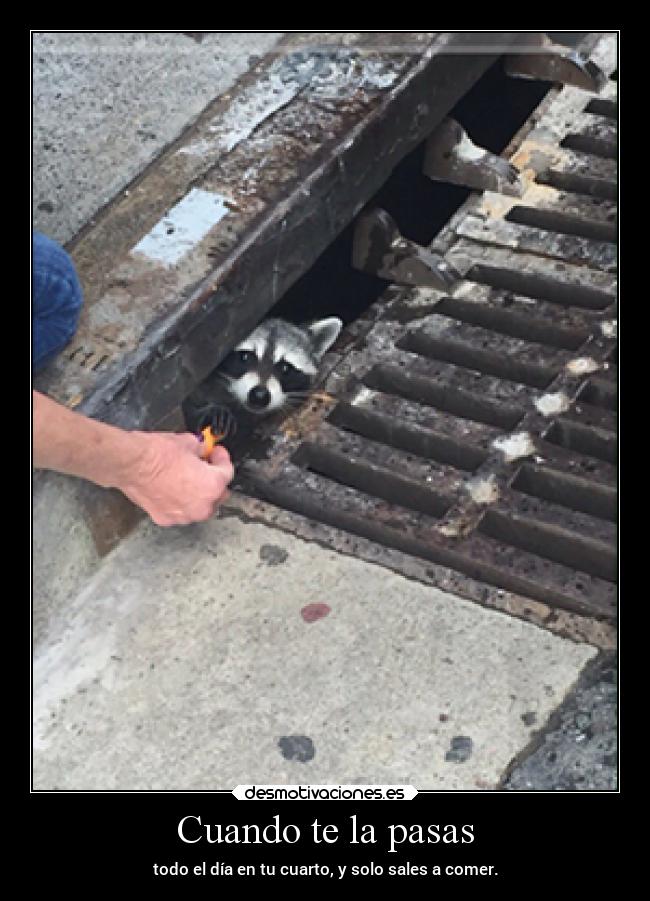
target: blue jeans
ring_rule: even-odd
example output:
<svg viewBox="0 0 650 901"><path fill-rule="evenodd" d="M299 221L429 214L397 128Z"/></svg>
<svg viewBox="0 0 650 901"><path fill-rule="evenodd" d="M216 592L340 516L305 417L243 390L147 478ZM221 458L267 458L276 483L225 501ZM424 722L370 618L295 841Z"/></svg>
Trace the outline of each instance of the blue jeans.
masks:
<svg viewBox="0 0 650 901"><path fill-rule="evenodd" d="M32 258L32 372L39 371L59 353L75 333L83 300L82 290L71 258L61 246L41 233L34 232Z"/></svg>

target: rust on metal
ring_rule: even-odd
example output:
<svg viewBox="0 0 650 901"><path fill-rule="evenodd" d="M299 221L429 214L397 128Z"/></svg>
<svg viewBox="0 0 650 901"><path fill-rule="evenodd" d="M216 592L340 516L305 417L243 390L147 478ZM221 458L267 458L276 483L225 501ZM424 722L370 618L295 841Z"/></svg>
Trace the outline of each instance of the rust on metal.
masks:
<svg viewBox="0 0 650 901"><path fill-rule="evenodd" d="M427 140L423 171L425 175L433 180L459 185L477 190L489 190L513 196L521 196L524 189L517 167L505 159L477 146L473 143L460 123L450 117L446 117Z"/></svg>
<svg viewBox="0 0 650 901"><path fill-rule="evenodd" d="M358 270L387 280L396 285L414 285L450 291L462 276L457 268L438 255L403 237L391 216L384 209L374 208L363 213L359 216L355 225L352 256L352 266Z"/></svg>
<svg viewBox="0 0 650 901"><path fill-rule="evenodd" d="M578 51L552 41L548 36L541 33L530 33L524 37L530 48L527 52L508 55L506 59L506 72L513 77L530 78L558 82L564 85L569 85L591 92L600 92L606 83L606 77L599 65Z"/></svg>

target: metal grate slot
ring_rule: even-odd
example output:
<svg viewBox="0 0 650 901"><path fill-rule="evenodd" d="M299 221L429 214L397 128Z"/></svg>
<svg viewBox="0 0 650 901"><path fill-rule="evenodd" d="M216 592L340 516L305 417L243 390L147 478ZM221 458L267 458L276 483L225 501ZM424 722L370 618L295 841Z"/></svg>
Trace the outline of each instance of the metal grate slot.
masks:
<svg viewBox="0 0 650 901"><path fill-rule="evenodd" d="M507 516L515 518L519 517L539 523L542 527L554 530L558 528L575 535L606 544L612 548L616 546L617 531L615 524L608 520L575 509L568 505L547 500L528 493L506 488L501 492L498 503L492 508Z"/></svg>
<svg viewBox="0 0 650 901"><path fill-rule="evenodd" d="M508 514L496 509L490 509L486 513L479 527L481 531L493 538L526 551L540 555L554 562L573 567L598 578L614 583L617 575L617 561L615 548L605 542L579 535L559 526L551 525L523 516Z"/></svg>
<svg viewBox="0 0 650 901"><path fill-rule="evenodd" d="M573 449L566 448L559 444L538 439L537 444L538 453L536 459L547 467L581 477L610 487L617 485L617 472L615 464L584 454Z"/></svg>
<svg viewBox="0 0 650 901"><path fill-rule="evenodd" d="M460 418L444 411L396 395L368 389L363 385L360 390L353 385L350 393L346 394L345 398L355 410L367 411L389 421L432 432L450 440L455 444L467 445L472 451L486 452L494 440L503 434L503 429L472 420Z"/></svg>
<svg viewBox="0 0 650 901"><path fill-rule="evenodd" d="M607 362L599 372L599 379L615 387L618 385L618 367L615 363Z"/></svg>
<svg viewBox="0 0 650 901"><path fill-rule="evenodd" d="M605 242L616 243L618 238L618 231L615 223L597 221L557 211L523 206L515 206L507 213L506 220L514 223L538 228L544 230Z"/></svg>
<svg viewBox="0 0 650 901"><path fill-rule="evenodd" d="M596 483L581 477L526 463L521 469L512 483L512 487L521 492L597 517L613 522L617 521L617 491L612 487Z"/></svg>
<svg viewBox="0 0 650 901"><path fill-rule="evenodd" d="M391 471L413 482L434 488L437 494L455 496L462 490L466 476L459 469L397 447L392 444L363 436L353 431L339 428L327 420L321 424L320 439L322 443L328 450L341 454L347 458L368 465Z"/></svg>
<svg viewBox="0 0 650 901"><path fill-rule="evenodd" d="M609 382L596 379L591 379L583 386L578 395L578 399L586 402L592 405L615 411L618 409L618 396L616 386Z"/></svg>
<svg viewBox="0 0 650 901"><path fill-rule="evenodd" d="M453 497L444 495L424 485L420 482L397 475L392 470L373 465L367 462L360 462L344 454L310 442L305 442L296 453L292 461L297 465L327 477L339 483L388 502L436 518L443 517L453 502Z"/></svg>
<svg viewBox="0 0 650 901"><path fill-rule="evenodd" d="M329 416L327 421L338 427L417 455L427 459L432 459L467 472L474 472L488 457L488 453L466 443L454 440L444 435L413 425L407 425L397 419L390 418L346 403L340 403Z"/></svg>
<svg viewBox="0 0 650 901"><path fill-rule="evenodd" d="M550 186L563 191L590 196L606 200L615 201L618 196L618 188L617 183L598 178L550 169L538 175L536 179L537 183Z"/></svg>
<svg viewBox="0 0 650 901"><path fill-rule="evenodd" d="M462 389L441 386L425 378L412 375L388 364L381 364L372 368L363 380L367 387L390 393L449 412L462 418L473 420L510 431L522 417L523 411L519 408L492 402Z"/></svg>
<svg viewBox="0 0 650 901"><path fill-rule="evenodd" d="M486 303L479 303L453 298L445 298L435 306L435 312L462 322L486 328L519 339L536 342L559 349L576 350L586 341L590 334L588 330L565 327L526 315L491 306Z"/></svg>
<svg viewBox="0 0 650 901"><path fill-rule="evenodd" d="M581 152L608 159L616 160L618 157L618 150L615 142L604 139L582 134L568 134L561 143L561 146L574 151Z"/></svg>
<svg viewBox="0 0 650 901"><path fill-rule="evenodd" d="M583 402L573 406L563 414L563 418L577 423L615 435L617 426L617 417L615 412L611 410L587 403L583 398Z"/></svg>
<svg viewBox="0 0 650 901"><path fill-rule="evenodd" d="M602 311L612 304L613 300L612 296L606 292L589 286L567 284L551 278L529 273L494 267L483 264L475 264L466 277L473 281L493 287L510 291L535 299L544 300L562 305Z"/></svg>
<svg viewBox="0 0 650 901"><path fill-rule="evenodd" d="M589 102L586 108L586 112L596 115L615 120L618 120L618 103L614 100L603 98L592 98Z"/></svg>
<svg viewBox="0 0 650 901"><path fill-rule="evenodd" d="M544 436L547 441L558 444L567 449L577 451L615 465L618 459L617 438L615 434L606 432L564 419L558 419Z"/></svg>
<svg viewBox="0 0 650 901"><path fill-rule="evenodd" d="M476 370L485 374L539 388L546 388L558 373L558 369L540 364L533 363L448 339L440 339L420 331L410 333L397 344L398 347L420 355Z"/></svg>
<svg viewBox="0 0 650 901"><path fill-rule="evenodd" d="M527 407L538 396L539 391L522 383L495 377L480 371L415 353L400 348L395 351L396 357L389 362L396 362L399 367L410 375L421 377L452 389L458 389L473 395L479 395L489 398L493 402L519 408ZM496 354L498 348L506 356L510 349L502 347L499 336L493 333L491 353Z"/></svg>

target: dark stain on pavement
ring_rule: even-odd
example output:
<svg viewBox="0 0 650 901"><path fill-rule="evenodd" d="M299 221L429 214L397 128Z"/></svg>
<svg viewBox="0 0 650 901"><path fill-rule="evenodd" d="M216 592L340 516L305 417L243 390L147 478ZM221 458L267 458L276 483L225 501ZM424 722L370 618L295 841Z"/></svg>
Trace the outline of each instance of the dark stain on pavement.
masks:
<svg viewBox="0 0 650 901"><path fill-rule="evenodd" d="M456 736L451 739L450 748L445 755L445 760L449 762L459 763L463 763L471 756L473 748L473 743L471 738L466 736Z"/></svg>
<svg viewBox="0 0 650 901"><path fill-rule="evenodd" d="M268 544L260 546L259 556L261 560L271 566L279 565L285 562L289 555L287 551L280 547Z"/></svg>
<svg viewBox="0 0 650 901"><path fill-rule="evenodd" d="M315 748L313 742L309 737L300 735L282 736L278 742L283 757L288 760L296 760L300 762L307 762L314 758L315 752Z"/></svg>

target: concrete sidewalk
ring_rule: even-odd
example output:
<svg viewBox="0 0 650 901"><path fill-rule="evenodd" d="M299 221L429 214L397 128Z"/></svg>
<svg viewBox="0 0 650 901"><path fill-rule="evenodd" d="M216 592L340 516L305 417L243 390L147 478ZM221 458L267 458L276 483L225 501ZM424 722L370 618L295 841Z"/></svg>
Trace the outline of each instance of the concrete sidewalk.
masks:
<svg viewBox="0 0 650 901"><path fill-rule="evenodd" d="M497 788L512 759L522 754L596 656L597 648L571 642L501 613L485 609L372 564L330 551L271 527L240 518L232 507L207 524L166 531L144 523L108 557L88 583L49 623L34 655L34 789L207 790L245 783L410 783L419 788L480 790ZM248 68L249 59L274 47L281 32L192 35L177 34L36 34L34 38L34 227L66 242ZM546 768L542 785L522 779L514 788L556 787ZM614 764L610 764L609 788L615 785Z"/></svg>
<svg viewBox="0 0 650 901"><path fill-rule="evenodd" d="M35 723L34 784L36 789L170 789L207 790L245 783L408 783L422 789L493 789L510 761L528 742L565 695L596 650L551 635L531 625L482 608L372 565L334 553L267 527L223 515L206 524L166 531L146 524L112 554L38 650L35 660ZM311 623L306 606L325 603L331 612Z"/></svg>
<svg viewBox="0 0 650 901"><path fill-rule="evenodd" d="M251 59L271 51L283 32L226 32L205 34L172 32L158 33L37 32L33 36L33 207L34 227L62 243L67 241L192 123L211 100L225 93L250 66Z"/></svg>

